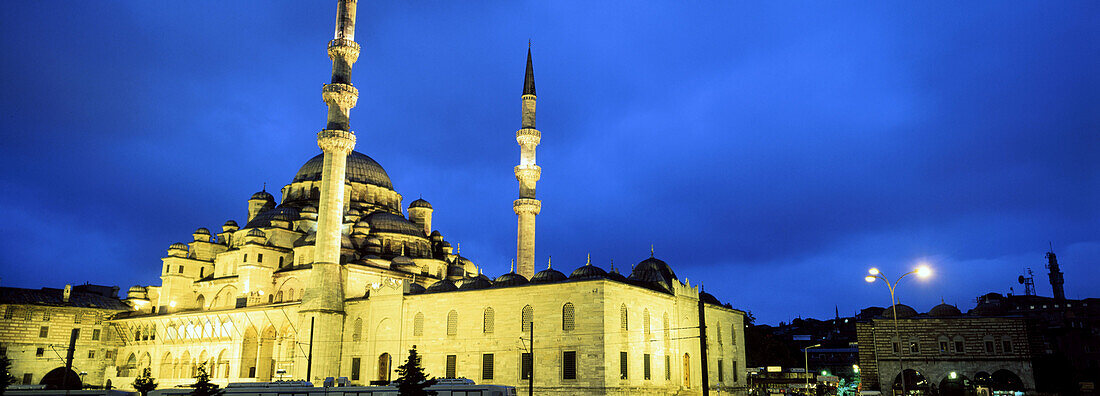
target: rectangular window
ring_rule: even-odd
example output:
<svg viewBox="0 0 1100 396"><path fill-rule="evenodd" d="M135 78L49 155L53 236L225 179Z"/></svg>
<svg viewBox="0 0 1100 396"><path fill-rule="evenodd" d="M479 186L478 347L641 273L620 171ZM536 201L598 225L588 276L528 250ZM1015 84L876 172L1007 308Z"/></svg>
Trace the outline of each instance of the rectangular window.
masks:
<svg viewBox="0 0 1100 396"><path fill-rule="evenodd" d="M898 354L900 349L899 343L897 342L893 342L892 345L893 352L894 354Z"/></svg>
<svg viewBox="0 0 1100 396"><path fill-rule="evenodd" d="M98 325L101 324L102 324L102 315L97 314L93 314L94 320L94 324Z"/></svg>
<svg viewBox="0 0 1100 396"><path fill-rule="evenodd" d="M284 266L284 257L279 257L278 267L281 268Z"/></svg>
<svg viewBox="0 0 1100 396"><path fill-rule="evenodd" d="M644 380L651 380L651 354L644 354L643 359L643 374Z"/></svg>
<svg viewBox="0 0 1100 396"><path fill-rule="evenodd" d="M360 374L361 358L357 357L353 357L351 364L351 380L355 381L359 381Z"/></svg>
<svg viewBox="0 0 1100 396"><path fill-rule="evenodd" d="M93 329L92 332L91 339L94 340L99 340L101 332L100 329Z"/></svg>
<svg viewBox="0 0 1100 396"><path fill-rule="evenodd" d="M493 380L494 376L494 354L483 354L482 365L482 380Z"/></svg>
<svg viewBox="0 0 1100 396"><path fill-rule="evenodd" d="M620 352L620 379L628 379L628 352Z"/></svg>
<svg viewBox="0 0 1100 396"><path fill-rule="evenodd" d="M242 261L246 263L248 262L247 257L248 259L248 255L246 254L243 255L243 259Z"/></svg>
<svg viewBox="0 0 1100 396"><path fill-rule="evenodd" d="M50 321L51 315L51 311L47 310L43 312L43 321Z"/></svg>
<svg viewBox="0 0 1100 396"><path fill-rule="evenodd" d="M672 380L671 379L671 357L667 355L665 357L665 377L666 381Z"/></svg>
<svg viewBox="0 0 1100 396"><path fill-rule="evenodd" d="M257 255L257 262L262 263L263 261L263 255L262 253Z"/></svg>
<svg viewBox="0 0 1100 396"><path fill-rule="evenodd" d="M42 347L36 349L36 357L43 357L44 355L44 348L40 348Z"/></svg>
<svg viewBox="0 0 1100 396"><path fill-rule="evenodd" d="M1005 339L1002 343L1004 353L1008 354L1013 352L1012 349L1012 345L1011 341Z"/></svg>
<svg viewBox="0 0 1100 396"><path fill-rule="evenodd" d="M916 341L911 341L909 347L909 352L916 354L920 352L919 343Z"/></svg>
<svg viewBox="0 0 1100 396"><path fill-rule="evenodd" d="M939 344L940 352L942 353L946 353L948 348L948 343L945 341L940 341Z"/></svg>
<svg viewBox="0 0 1100 396"><path fill-rule="evenodd" d="M722 359L718 359L717 364L717 368L718 382L723 382L724 380L723 360Z"/></svg>
<svg viewBox="0 0 1100 396"><path fill-rule="evenodd" d="M76 324L80 324L82 319L82 315L80 312L76 312L74 316L74 323Z"/></svg>
<svg viewBox="0 0 1100 396"><path fill-rule="evenodd" d="M179 275L184 273L184 266L181 265L178 270Z"/></svg>
<svg viewBox="0 0 1100 396"><path fill-rule="evenodd" d="M199 276L201 279L204 275L204 271L205 269L204 267L200 267L200 272Z"/></svg>
<svg viewBox="0 0 1100 396"><path fill-rule="evenodd" d="M964 348L964 343L961 341L956 341L954 342L955 346L955 352L961 354L965 353Z"/></svg>
<svg viewBox="0 0 1100 396"><path fill-rule="evenodd" d="M456 374L457 356L455 355L446 355L446 378L456 378Z"/></svg>
<svg viewBox="0 0 1100 396"><path fill-rule="evenodd" d="M33 383L32 378L33 380L33 374L31 373L25 373L23 376L23 380L22 384L27 385L32 385Z"/></svg>
<svg viewBox="0 0 1100 396"><path fill-rule="evenodd" d="M106 351L105 356L106 359L110 360L115 358L116 351L111 350L107 350L109 351Z"/></svg>
<svg viewBox="0 0 1100 396"><path fill-rule="evenodd" d="M533 362L531 353L522 353L521 358L521 379L531 379L532 366Z"/></svg>
<svg viewBox="0 0 1100 396"><path fill-rule="evenodd" d="M88 358L90 359L94 359L95 357L95 352L94 350L90 350L88 354Z"/></svg>
<svg viewBox="0 0 1100 396"><path fill-rule="evenodd" d="M563 379L568 380L576 380L576 351L563 351Z"/></svg>
<svg viewBox="0 0 1100 396"><path fill-rule="evenodd" d="M733 360L731 369L732 381L736 383L739 379L737 362Z"/></svg>
<svg viewBox="0 0 1100 396"><path fill-rule="evenodd" d="M5 309L4 318L4 319L9 320L13 318L14 312L14 308L10 306Z"/></svg>
<svg viewBox="0 0 1100 396"><path fill-rule="evenodd" d="M985 348L987 353L992 354L994 353L994 342L992 341L985 341Z"/></svg>
<svg viewBox="0 0 1100 396"><path fill-rule="evenodd" d="M43 326L41 327L40 328L39 336L40 338L44 338L48 337L48 333L49 329L47 326Z"/></svg>
<svg viewBox="0 0 1100 396"><path fill-rule="evenodd" d="M34 311L30 309L28 309L23 312L25 313L24 318L27 321L31 321L33 318L33 313Z"/></svg>

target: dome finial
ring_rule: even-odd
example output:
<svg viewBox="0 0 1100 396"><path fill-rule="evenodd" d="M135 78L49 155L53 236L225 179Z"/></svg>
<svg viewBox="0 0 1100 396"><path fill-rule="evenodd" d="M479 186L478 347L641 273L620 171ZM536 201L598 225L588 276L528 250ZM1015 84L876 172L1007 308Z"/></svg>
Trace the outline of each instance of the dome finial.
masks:
<svg viewBox="0 0 1100 396"><path fill-rule="evenodd" d="M403 244L402 243L400 256L405 256L405 245Z"/></svg>
<svg viewBox="0 0 1100 396"><path fill-rule="evenodd" d="M651 258L655 257L654 256L654 246L655 245L651 244L651 250L650 248Z"/></svg>
<svg viewBox="0 0 1100 396"><path fill-rule="evenodd" d="M262 191L265 192L266 192L266 182L264 182L262 187Z"/></svg>
<svg viewBox="0 0 1100 396"><path fill-rule="evenodd" d="M511 261L510 268L510 272L508 273L514 273L515 270L514 269L515 260L513 258Z"/></svg>
<svg viewBox="0 0 1100 396"><path fill-rule="evenodd" d="M460 254L460 252L461 244L456 242L455 255Z"/></svg>
<svg viewBox="0 0 1100 396"><path fill-rule="evenodd" d="M548 256L548 265L547 269L551 269L551 264L552 256Z"/></svg>
<svg viewBox="0 0 1100 396"><path fill-rule="evenodd" d="M586 266L590 266L591 264L591 259L590 252L588 255L587 253Z"/></svg>

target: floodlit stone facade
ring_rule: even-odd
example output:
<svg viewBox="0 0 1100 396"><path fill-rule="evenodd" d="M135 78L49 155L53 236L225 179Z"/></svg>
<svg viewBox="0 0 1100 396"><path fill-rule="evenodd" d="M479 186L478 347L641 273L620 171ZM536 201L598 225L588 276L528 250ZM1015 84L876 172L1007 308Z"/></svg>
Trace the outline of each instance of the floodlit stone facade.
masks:
<svg viewBox="0 0 1100 396"><path fill-rule="evenodd" d="M349 125L348 110L356 104L359 92L351 83L351 67L358 59L359 45L354 42L355 0L339 1L336 33L328 48L334 74L321 94L329 109L327 126L316 135L321 154L307 161L280 191L281 199L264 190L249 197L245 225L229 220L217 232L198 227L187 241L171 244L162 260L160 285L131 287L125 300L130 310L114 316L104 329L117 337L101 342L117 354L103 355L103 366L85 381L96 386L108 381L125 389L147 368L163 388L191 384L198 367L205 366L217 383L307 379L319 384L327 377L347 377L354 384L393 380L394 370L415 346L431 376L464 377L483 383L525 387L532 382L538 394L701 394L705 377L714 395L744 392L744 314L676 276L668 264L650 255L625 275L580 262L569 275L550 268L534 272L535 217L542 206L533 193L540 173L533 153L542 136L534 127L535 96L530 50L522 98L522 127L517 133L522 163L514 169L521 189L514 208L519 218L516 271L491 279L432 227L433 207L421 198L405 206L385 170L368 156L354 150L357 140Z"/></svg>

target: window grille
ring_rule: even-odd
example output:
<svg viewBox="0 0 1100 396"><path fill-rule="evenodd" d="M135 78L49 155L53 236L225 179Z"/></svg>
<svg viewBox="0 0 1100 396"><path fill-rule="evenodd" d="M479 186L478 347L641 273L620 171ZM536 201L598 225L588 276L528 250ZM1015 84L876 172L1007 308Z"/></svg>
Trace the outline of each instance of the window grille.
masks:
<svg viewBox="0 0 1100 396"><path fill-rule="evenodd" d="M446 378L456 378L456 374L457 356L455 355L446 355Z"/></svg>
<svg viewBox="0 0 1100 396"><path fill-rule="evenodd" d="M576 351L564 351L562 358L563 364L562 371L563 375L563 379L568 380L572 380L576 379Z"/></svg>
<svg viewBox="0 0 1100 396"><path fill-rule="evenodd" d="M563 305L562 320L562 331L571 331L575 329L575 315L574 308L573 304L568 302Z"/></svg>
<svg viewBox="0 0 1100 396"><path fill-rule="evenodd" d="M486 307L483 313L483 333L493 333L495 329L495 313L494 309L490 307Z"/></svg>
<svg viewBox="0 0 1100 396"><path fill-rule="evenodd" d="M494 380L494 354L483 354L482 365L482 380Z"/></svg>
<svg viewBox="0 0 1100 396"><path fill-rule="evenodd" d="M643 309L643 325L644 333L647 339L651 333L650 318L648 309Z"/></svg>
<svg viewBox="0 0 1100 396"><path fill-rule="evenodd" d="M531 325L533 318L533 306L527 305L522 309L521 316L521 330L526 333L531 331Z"/></svg>
<svg viewBox="0 0 1100 396"><path fill-rule="evenodd" d="M41 327L40 328L39 338L44 338L48 337L48 333L49 329L47 326L43 326Z"/></svg>
<svg viewBox="0 0 1100 396"><path fill-rule="evenodd" d="M651 354L644 354L643 360L644 368L644 372L643 370L645 380L651 380Z"/></svg>
<svg viewBox="0 0 1100 396"><path fill-rule="evenodd" d="M620 378L626 380L624 379L628 379L628 353L624 351L620 353Z"/></svg>
<svg viewBox="0 0 1100 396"><path fill-rule="evenodd" d="M533 361L531 353L521 353L521 379L530 379L533 366Z"/></svg>
<svg viewBox="0 0 1100 396"><path fill-rule="evenodd" d="M626 305L622 304L620 307L620 324L621 330L629 330L628 313Z"/></svg>
<svg viewBox="0 0 1100 396"><path fill-rule="evenodd" d="M424 315L419 312L414 316L413 333L414 336L423 336L424 320Z"/></svg>
<svg viewBox="0 0 1100 396"><path fill-rule="evenodd" d="M718 359L717 364L717 368L718 382L724 382L724 380L723 359Z"/></svg>
<svg viewBox="0 0 1100 396"><path fill-rule="evenodd" d="M452 310L448 313L447 320L447 335L452 336L457 335L458 316L456 310Z"/></svg>

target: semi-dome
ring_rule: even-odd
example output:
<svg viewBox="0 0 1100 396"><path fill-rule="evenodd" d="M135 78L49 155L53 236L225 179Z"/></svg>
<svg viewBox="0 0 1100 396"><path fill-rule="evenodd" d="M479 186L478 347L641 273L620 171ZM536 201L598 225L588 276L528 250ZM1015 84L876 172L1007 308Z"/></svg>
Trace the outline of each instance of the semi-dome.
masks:
<svg viewBox="0 0 1100 396"><path fill-rule="evenodd" d="M375 160L364 154L354 151L347 156L346 175L346 181L375 185L393 190L392 183L387 173ZM293 179L294 182L309 181L321 181L324 158L322 153L312 158L301 167Z"/></svg>
<svg viewBox="0 0 1100 396"><path fill-rule="evenodd" d="M928 315L935 317L943 317L962 316L961 311L957 307L944 303L942 303L929 310Z"/></svg>
<svg viewBox="0 0 1100 396"><path fill-rule="evenodd" d="M316 246L316 232L314 231L300 237L293 242L293 247L312 246ZM345 234L341 234L341 249L354 249L354 245L350 237Z"/></svg>
<svg viewBox="0 0 1100 396"><path fill-rule="evenodd" d="M420 294L425 292L426 288L423 286L417 283L410 283L409 285L409 289L408 294Z"/></svg>
<svg viewBox="0 0 1100 396"><path fill-rule="evenodd" d="M447 279L443 279L432 284L425 290L428 292L442 292L458 290L454 283Z"/></svg>
<svg viewBox="0 0 1100 396"><path fill-rule="evenodd" d="M417 199L410 203L409 208L423 208L432 209L432 208L431 204L427 201L422 199Z"/></svg>
<svg viewBox="0 0 1100 396"><path fill-rule="evenodd" d="M608 277L608 273L599 267L588 264L580 267L573 271L569 276L570 279L600 279Z"/></svg>
<svg viewBox="0 0 1100 396"><path fill-rule="evenodd" d="M546 269L538 272L539 273L534 274L529 283L549 283L562 281L568 279L566 275L559 271L555 270L551 268Z"/></svg>
<svg viewBox="0 0 1100 396"><path fill-rule="evenodd" d="M210 235L210 233L209 229L205 228L199 228L193 233L195 234L199 234Z"/></svg>
<svg viewBox="0 0 1100 396"><path fill-rule="evenodd" d="M225 226L238 227L238 223L234 220L227 220L223 226Z"/></svg>
<svg viewBox="0 0 1100 396"><path fill-rule="evenodd" d="M658 286L667 291L673 291L673 282L678 282L676 277L668 264L661 260L651 257L644 260L635 266L628 279L634 281Z"/></svg>
<svg viewBox="0 0 1100 396"><path fill-rule="evenodd" d="M902 304L898 304L890 308L883 310L881 317L883 318L892 319L894 314L895 308L897 313L897 318L907 318L916 316L918 314L916 310L906 305Z"/></svg>
<svg viewBox="0 0 1100 396"><path fill-rule="evenodd" d="M275 200L272 194L268 193L265 189L264 191L257 192L252 195L250 199L251 200L256 200L273 201Z"/></svg>
<svg viewBox="0 0 1100 396"><path fill-rule="evenodd" d="M261 213L257 215L250 221L246 224L245 228L271 227L271 221L281 221L292 222L297 220L300 218L298 209L292 206L286 205L281 205L273 209Z"/></svg>
<svg viewBox="0 0 1100 396"><path fill-rule="evenodd" d="M379 211L364 217L370 226L371 233L392 233L419 237L424 238L424 233L423 228L409 221L402 216L387 212Z"/></svg>
<svg viewBox="0 0 1100 396"><path fill-rule="evenodd" d="M492 283L488 280L481 277L476 277L463 280L461 285L457 287L461 290L471 290L484 289L492 287Z"/></svg>
<svg viewBox="0 0 1100 396"><path fill-rule="evenodd" d="M169 249L188 250L188 245L184 243L178 242L170 245Z"/></svg>
<svg viewBox="0 0 1100 396"><path fill-rule="evenodd" d="M266 234L261 230L257 228L254 228L249 231L246 235L250 237L265 237L266 239Z"/></svg>
<svg viewBox="0 0 1100 396"><path fill-rule="evenodd" d="M527 278L514 272L510 272L502 275L496 278L493 283L493 287L500 287L519 286L524 285L529 283Z"/></svg>
<svg viewBox="0 0 1100 396"><path fill-rule="evenodd" d="M700 299L705 303L716 305L722 305L720 301L714 296L709 293L704 292L700 292Z"/></svg>

